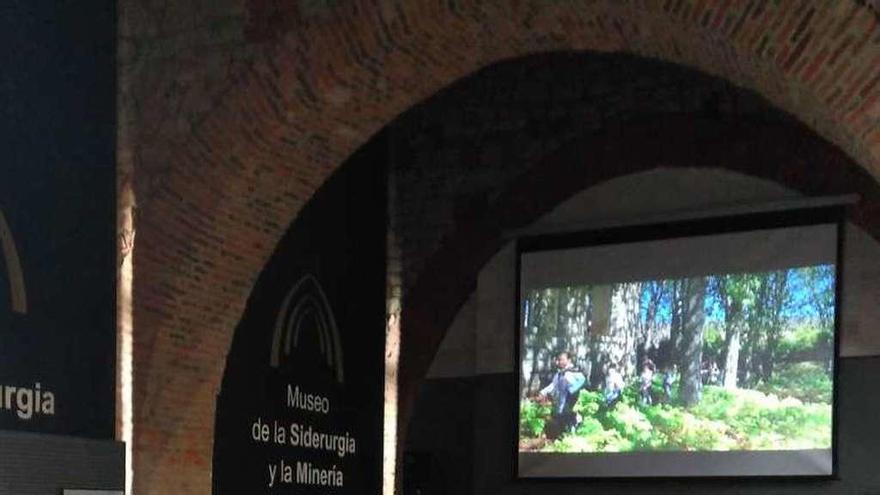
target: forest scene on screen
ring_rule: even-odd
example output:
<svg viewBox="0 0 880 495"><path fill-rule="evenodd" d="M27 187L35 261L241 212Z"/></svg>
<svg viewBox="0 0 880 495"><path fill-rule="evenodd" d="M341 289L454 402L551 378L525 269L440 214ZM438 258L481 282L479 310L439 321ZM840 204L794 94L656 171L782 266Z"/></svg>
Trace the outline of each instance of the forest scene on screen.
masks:
<svg viewBox="0 0 880 495"><path fill-rule="evenodd" d="M520 311L521 320L519 452L564 452L699 451L828 449L831 445L834 350L835 265L819 265L757 273L723 274L683 279L642 281L588 286L551 287L524 291Z"/></svg>

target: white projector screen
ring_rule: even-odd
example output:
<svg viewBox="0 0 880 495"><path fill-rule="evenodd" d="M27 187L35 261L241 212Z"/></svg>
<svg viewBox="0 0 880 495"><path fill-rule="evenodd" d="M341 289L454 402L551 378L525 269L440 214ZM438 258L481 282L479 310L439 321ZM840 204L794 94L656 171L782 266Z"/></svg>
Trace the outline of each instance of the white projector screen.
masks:
<svg viewBox="0 0 880 495"><path fill-rule="evenodd" d="M737 217L668 225L522 239L518 247L517 346L518 371L517 473L520 478L741 477L798 476L827 477L834 475L834 411L839 273L837 213L821 210L817 220L808 212Z"/></svg>

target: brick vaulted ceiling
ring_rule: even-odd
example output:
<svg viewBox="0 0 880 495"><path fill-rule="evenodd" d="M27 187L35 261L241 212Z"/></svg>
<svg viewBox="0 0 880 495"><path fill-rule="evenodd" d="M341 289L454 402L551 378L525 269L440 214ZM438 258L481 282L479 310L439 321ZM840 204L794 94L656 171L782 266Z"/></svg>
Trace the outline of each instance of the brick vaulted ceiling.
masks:
<svg viewBox="0 0 880 495"><path fill-rule="evenodd" d="M497 61L530 54L557 51L623 52L689 66L757 93L841 149L870 176L880 178L880 26L872 2L795 0L519 1L408 1L122 0L120 8L120 94L119 169L124 249L135 228L133 312L135 409L135 480L137 493L205 493L209 492L215 399L232 334L253 283L281 235L313 192L353 151L402 112L459 79ZM136 203L133 225L123 215Z"/></svg>

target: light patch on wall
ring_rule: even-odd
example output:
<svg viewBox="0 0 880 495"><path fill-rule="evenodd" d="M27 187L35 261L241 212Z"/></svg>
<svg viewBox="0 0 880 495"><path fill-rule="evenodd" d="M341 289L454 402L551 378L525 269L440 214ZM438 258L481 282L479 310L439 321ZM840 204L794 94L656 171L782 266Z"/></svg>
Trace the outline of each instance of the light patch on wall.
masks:
<svg viewBox="0 0 880 495"><path fill-rule="evenodd" d="M396 482L397 429L398 423L398 371L400 351L400 298L392 298L389 303L386 332L385 357L384 415L383 448L383 495L394 495Z"/></svg>
<svg viewBox="0 0 880 495"><path fill-rule="evenodd" d="M402 272L400 248L395 235L396 227L387 228L387 243L388 253L386 285L386 322L384 392L383 433L383 495L395 495L397 475L398 403L399 362L401 346L400 320L402 309ZM389 210L393 209L396 188L393 177L389 180ZM396 218L392 213L391 218Z"/></svg>
<svg viewBox="0 0 880 495"><path fill-rule="evenodd" d="M117 438L125 444L125 494L129 495L133 494L133 319L133 283L134 275L133 256L135 232L133 215L134 207L134 197L130 182L123 182L119 189L118 238L118 261L119 267L117 291Z"/></svg>
<svg viewBox="0 0 880 495"><path fill-rule="evenodd" d="M132 459L133 455L133 331L132 304L132 292L134 271L131 255L124 259L122 264L117 297L118 301L118 372L119 396L120 440L125 443L125 478L126 482L125 493L131 495L132 491L133 471Z"/></svg>

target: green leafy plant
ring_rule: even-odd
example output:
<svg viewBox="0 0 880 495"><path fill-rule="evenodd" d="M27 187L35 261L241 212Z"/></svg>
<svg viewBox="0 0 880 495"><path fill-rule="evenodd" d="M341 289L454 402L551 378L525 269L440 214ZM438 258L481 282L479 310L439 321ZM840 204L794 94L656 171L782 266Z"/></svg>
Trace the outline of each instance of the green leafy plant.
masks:
<svg viewBox="0 0 880 495"><path fill-rule="evenodd" d="M542 434L548 417L549 417L551 410L550 406L541 404L537 402L527 399L522 399L520 406L520 428L521 436L536 438Z"/></svg>
<svg viewBox="0 0 880 495"><path fill-rule="evenodd" d="M644 405L639 402L632 390L611 408L606 407L602 393L587 391L582 392L574 409L581 419L575 430L544 446L543 450L554 452L623 452L637 450L715 451L738 450L826 448L830 445L831 433L830 429L831 405L820 403L806 403L794 397L782 397L746 389L726 389L716 386L706 386L700 403L690 408L684 408L671 403ZM549 408L531 401L523 401L521 427L524 435L539 436L543 429L545 418L549 417Z"/></svg>
<svg viewBox="0 0 880 495"><path fill-rule="evenodd" d="M792 397L808 403L820 403L831 404L833 392L833 385L830 373L826 371L824 363L810 362L802 362L790 365L780 369L769 382L759 387L760 391L782 397Z"/></svg>

